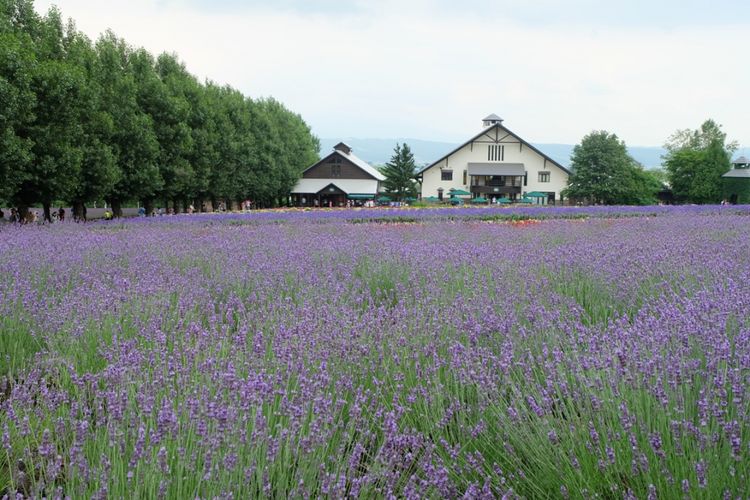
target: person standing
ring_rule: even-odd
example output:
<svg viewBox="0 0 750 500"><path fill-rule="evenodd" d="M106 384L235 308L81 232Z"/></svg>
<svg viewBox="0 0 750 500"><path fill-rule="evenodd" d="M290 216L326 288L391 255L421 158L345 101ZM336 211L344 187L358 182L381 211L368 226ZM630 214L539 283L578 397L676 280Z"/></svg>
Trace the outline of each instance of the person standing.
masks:
<svg viewBox="0 0 750 500"><path fill-rule="evenodd" d="M63 207L59 207L58 214L58 218L59 222L64 222L65 216L65 211Z"/></svg>

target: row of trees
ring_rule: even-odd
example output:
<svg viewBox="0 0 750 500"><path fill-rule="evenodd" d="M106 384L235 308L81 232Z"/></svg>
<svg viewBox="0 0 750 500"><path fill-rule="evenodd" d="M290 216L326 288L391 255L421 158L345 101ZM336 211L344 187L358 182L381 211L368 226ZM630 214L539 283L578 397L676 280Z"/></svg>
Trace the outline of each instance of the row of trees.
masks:
<svg viewBox="0 0 750 500"><path fill-rule="evenodd" d="M585 200L591 203L608 204L642 205L655 203L659 192L669 188L676 202L689 203L719 203L722 199L722 175L731 168L730 156L737 147L737 142L727 142L726 135L713 120L706 120L698 130L679 130L669 138L665 146L667 152L664 158L665 170L646 170L628 154L625 143L614 134L604 131L595 131L584 137L581 144L575 146L571 159L571 174L568 187L563 194L566 198Z"/></svg>
<svg viewBox="0 0 750 500"><path fill-rule="evenodd" d="M72 203L75 215L82 216L87 202L104 199L111 204L114 214L119 216L122 204L141 202L149 212L155 203L180 210L193 203L198 208L204 200L234 202L250 199L262 206L274 205L287 196L303 169L318 159L319 143L303 120L273 99L252 100L231 87L199 82L174 55L162 54L155 58L145 50L133 48L110 31L104 34L94 43L77 30L72 21L64 22L59 11L54 8L42 17L35 12L32 0L0 0L0 143L0 202L10 203L22 210L41 203L48 218L52 202Z"/></svg>

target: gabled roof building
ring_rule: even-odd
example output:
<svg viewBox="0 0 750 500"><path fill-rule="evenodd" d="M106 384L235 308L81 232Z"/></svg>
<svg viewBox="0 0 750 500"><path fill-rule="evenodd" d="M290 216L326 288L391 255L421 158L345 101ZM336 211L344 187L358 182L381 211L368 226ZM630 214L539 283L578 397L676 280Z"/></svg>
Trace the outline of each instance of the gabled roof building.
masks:
<svg viewBox="0 0 750 500"><path fill-rule="evenodd" d="M434 197L441 199L450 196L451 192L468 192L472 198L485 198L489 200L528 201L538 204L557 204L562 201L560 192L567 186L570 171L507 128L499 116L492 114L483 119L483 127L479 133L455 149L423 169L417 174L422 184L421 194L423 198Z"/></svg>
<svg viewBox="0 0 750 500"><path fill-rule="evenodd" d="M348 200L359 201L372 199L379 193L382 181L386 179L378 170L353 154L352 148L342 142L334 146L334 151L302 172L302 177L291 191L292 201L295 206L345 206Z"/></svg>

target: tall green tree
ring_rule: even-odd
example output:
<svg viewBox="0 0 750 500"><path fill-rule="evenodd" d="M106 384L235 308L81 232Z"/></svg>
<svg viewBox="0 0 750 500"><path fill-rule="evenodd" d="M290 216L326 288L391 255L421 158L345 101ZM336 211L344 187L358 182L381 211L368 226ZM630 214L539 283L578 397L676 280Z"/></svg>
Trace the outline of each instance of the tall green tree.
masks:
<svg viewBox="0 0 750 500"><path fill-rule="evenodd" d="M211 169L209 175L208 192L201 201L209 199L215 207L219 199L237 199L242 192L241 181L238 176L242 162L243 151L248 148L247 143L254 141L249 131L248 115L244 95L228 86L220 86L210 83L206 87L206 97L211 116L211 126L208 137L212 150L206 153L210 155L207 159L211 164Z"/></svg>
<svg viewBox="0 0 750 500"><path fill-rule="evenodd" d="M318 159L319 141L311 132L309 127L298 114L292 112L272 97L249 102L255 129L255 147L258 163L255 167L255 178L259 181L265 177L263 184L263 192L255 195L264 205L275 205L284 202L292 188L299 178L303 170Z"/></svg>
<svg viewBox="0 0 750 500"><path fill-rule="evenodd" d="M152 116L147 112L151 94L161 92L161 84L154 69L154 60L148 52L142 49L134 50L124 41L118 38L112 33L106 33L97 43L100 67L99 76L109 111L117 125L112 140L119 172L119 179L108 196L114 214L120 216L122 203L141 201L150 214L153 202L164 184L158 165L159 145Z"/></svg>
<svg viewBox="0 0 750 500"><path fill-rule="evenodd" d="M88 105L87 83L85 70L70 52L69 40L77 35L73 24L64 25L60 13L53 7L41 20L37 39L35 40L37 63L31 82L31 87L36 97L33 122L23 132L33 143L31 149L32 158L22 182L12 199L22 212L29 206L36 203L43 204L45 218L50 220L50 209L52 201L70 198L76 186L83 159L84 132L82 124L85 118L84 111Z"/></svg>
<svg viewBox="0 0 750 500"><path fill-rule="evenodd" d="M162 84L160 89L152 95L148 111L154 121L154 129L158 138L160 147L159 166L164 183L160 194L165 206L174 205L177 200L182 200L196 193L195 171L189 159L193 156L194 147L193 132L190 126L191 104L187 96L196 84L194 77L188 73L184 66L175 55L163 53L157 57L155 68Z"/></svg>
<svg viewBox="0 0 750 500"><path fill-rule="evenodd" d="M717 203L721 201L722 193L722 175L731 169L731 154L738 147L735 141L727 142L726 135L719 124L709 119L704 122L698 130L679 130L669 138L665 146L667 153L664 158L669 179L675 198L679 201L693 203Z"/></svg>
<svg viewBox="0 0 750 500"><path fill-rule="evenodd" d="M575 199L584 199L591 203L608 204L649 204L654 202L660 187L653 177L648 175L644 170L628 153L625 143L614 134L603 131L594 131L583 138L580 144L575 146L571 159L572 174L570 176L568 186L564 191L563 196Z"/></svg>
<svg viewBox="0 0 750 500"><path fill-rule="evenodd" d="M36 96L31 87L33 74L36 70L36 60L32 41L30 36L24 33L15 33L9 29L9 21L0 32L0 100L3 104L3 108L0 112L0 202L12 199L25 179L33 157L31 151L33 143L28 136L27 132L34 119L34 109L36 105Z"/></svg>
<svg viewBox="0 0 750 500"><path fill-rule="evenodd" d="M81 116L86 117L81 124L83 133L81 147L83 158L76 182L67 199L72 205L75 219L85 218L85 203L102 199L108 199L121 176L121 172L118 168L114 140L114 135L117 129L112 112L111 93L106 93L103 84L107 80L100 78L103 73L98 54L88 38L70 28L70 36L66 42L69 59L85 70L86 84L81 102Z"/></svg>
<svg viewBox="0 0 750 500"><path fill-rule="evenodd" d="M415 173L416 167L413 154L406 142L402 145L397 143L390 161L380 170L385 177L384 186L389 195L400 201L407 197L415 196L417 191L417 185L415 177Z"/></svg>

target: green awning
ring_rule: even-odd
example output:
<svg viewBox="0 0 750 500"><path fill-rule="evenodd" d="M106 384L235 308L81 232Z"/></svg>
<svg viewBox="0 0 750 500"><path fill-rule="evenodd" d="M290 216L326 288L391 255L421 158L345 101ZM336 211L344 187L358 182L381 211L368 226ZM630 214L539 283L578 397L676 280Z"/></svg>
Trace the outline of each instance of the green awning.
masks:
<svg viewBox="0 0 750 500"><path fill-rule="evenodd" d="M467 196L471 195L471 193L460 189L451 189L449 192L450 196Z"/></svg>
<svg viewBox="0 0 750 500"><path fill-rule="evenodd" d="M364 200L373 199L375 195L369 194L350 194L346 197L349 199L356 200Z"/></svg>
<svg viewBox="0 0 750 500"><path fill-rule="evenodd" d="M479 196L481 197L477 197L470 200L473 203L485 203L488 201L487 198L483 197Z"/></svg>
<svg viewBox="0 0 750 500"><path fill-rule="evenodd" d="M548 195L546 193L538 192L534 191L536 192L531 192L526 194L525 196L531 198L546 198Z"/></svg>
<svg viewBox="0 0 750 500"><path fill-rule="evenodd" d="M413 202L418 200L417 199L413 197L407 197L406 196L405 201L409 202Z"/></svg>
<svg viewBox="0 0 750 500"><path fill-rule="evenodd" d="M525 197L518 201L521 203L533 203L533 200L530 198Z"/></svg>
<svg viewBox="0 0 750 500"><path fill-rule="evenodd" d="M496 200L498 204L499 203L510 203L511 201L509 198L505 197L501 197Z"/></svg>
<svg viewBox="0 0 750 500"><path fill-rule="evenodd" d="M391 201L391 199L389 196L385 195L379 195L377 198L377 200L382 201Z"/></svg>
<svg viewBox="0 0 750 500"><path fill-rule="evenodd" d="M425 201L432 202L436 202L440 201L438 197L432 196L428 196L430 197L424 198Z"/></svg>

